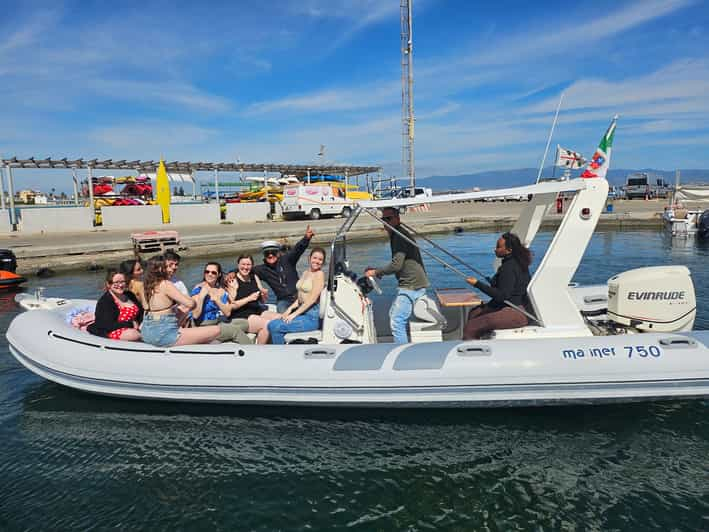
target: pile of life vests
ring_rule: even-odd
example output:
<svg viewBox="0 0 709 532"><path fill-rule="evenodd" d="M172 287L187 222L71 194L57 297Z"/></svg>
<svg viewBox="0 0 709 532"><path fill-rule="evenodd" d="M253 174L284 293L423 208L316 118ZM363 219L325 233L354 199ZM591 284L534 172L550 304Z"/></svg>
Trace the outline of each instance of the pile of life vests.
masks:
<svg viewBox="0 0 709 532"><path fill-rule="evenodd" d="M152 204L156 202L152 199L153 193L153 188L150 179L146 176L127 176L115 178L111 176L96 177L92 179L93 192L95 201L95 207L110 206L129 206ZM121 190L117 191L118 185L123 185Z"/></svg>
<svg viewBox="0 0 709 532"><path fill-rule="evenodd" d="M126 206L155 205L156 201L153 198L153 188L149 177L145 176L126 176L122 177L104 176L92 178L93 193L94 197L95 219L96 225L102 225L102 220L101 207L108 206Z"/></svg>

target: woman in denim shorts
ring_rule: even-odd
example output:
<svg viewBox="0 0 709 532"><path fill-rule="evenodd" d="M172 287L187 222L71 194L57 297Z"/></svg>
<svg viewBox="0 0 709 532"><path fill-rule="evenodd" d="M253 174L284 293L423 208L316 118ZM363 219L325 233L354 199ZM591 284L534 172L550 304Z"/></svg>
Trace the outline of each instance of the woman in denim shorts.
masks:
<svg viewBox="0 0 709 532"><path fill-rule="evenodd" d="M211 343L219 334L219 328L215 325L206 326L195 328L180 328L174 308L178 304L193 310L197 303L191 298L181 293L169 279L164 262L160 256L149 260L147 269L144 275L144 303L146 312L143 321L141 332L144 342L161 347Z"/></svg>

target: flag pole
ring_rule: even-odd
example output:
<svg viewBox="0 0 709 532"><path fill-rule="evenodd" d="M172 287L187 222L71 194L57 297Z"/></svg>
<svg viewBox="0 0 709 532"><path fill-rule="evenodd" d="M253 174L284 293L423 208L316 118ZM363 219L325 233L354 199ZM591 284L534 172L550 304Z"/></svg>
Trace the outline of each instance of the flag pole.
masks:
<svg viewBox="0 0 709 532"><path fill-rule="evenodd" d="M564 93L562 90L559 100L552 125L546 145L543 157L540 166L536 182L538 184L540 179L548 152L550 144L553 134L564 95Z"/></svg>

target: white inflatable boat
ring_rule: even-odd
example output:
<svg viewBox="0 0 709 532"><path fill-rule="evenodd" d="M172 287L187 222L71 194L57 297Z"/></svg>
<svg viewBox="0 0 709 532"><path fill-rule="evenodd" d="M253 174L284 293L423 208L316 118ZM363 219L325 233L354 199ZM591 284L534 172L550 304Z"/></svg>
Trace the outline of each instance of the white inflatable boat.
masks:
<svg viewBox="0 0 709 532"><path fill-rule="evenodd" d="M92 309L96 302L24 298L23 306L36 309L17 315L6 333L12 354L27 368L46 379L83 391L115 396L148 399L256 404L401 407L503 406L709 397L709 331L692 332L697 304L689 270L682 266L646 268L621 273L602 286L580 287L570 284L604 207L608 189L605 178L614 122L599 148L606 159L602 175L501 190L439 196L427 199L428 203L532 194L513 230L528 245L535 236L545 213L553 206L559 193L575 195L528 288L537 323L518 329L495 331L488 340L461 341L464 313L478 301L462 292L440 292L417 303L411 323L411 344L392 345L385 299L374 298L384 308L375 308L366 294L371 287L348 270L345 235L363 211L375 216L377 207L416 205L416 198L362 202L333 240L328 285L320 301L322 325L318 330L288 335L286 346L225 344L158 348L145 344L102 339L71 327L67 318L83 309Z"/></svg>

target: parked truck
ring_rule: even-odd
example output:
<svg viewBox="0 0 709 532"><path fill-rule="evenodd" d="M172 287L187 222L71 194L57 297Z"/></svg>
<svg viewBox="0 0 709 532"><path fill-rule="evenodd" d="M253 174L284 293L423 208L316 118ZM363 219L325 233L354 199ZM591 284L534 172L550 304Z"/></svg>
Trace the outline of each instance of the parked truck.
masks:
<svg viewBox="0 0 709 532"><path fill-rule="evenodd" d="M642 198L643 199L664 198L668 197L671 192L671 187L664 179L653 176L647 173L635 173L627 176L626 183L624 190L626 199Z"/></svg>
<svg viewBox="0 0 709 532"><path fill-rule="evenodd" d="M305 217L315 220L328 215L340 215L349 217L353 210L357 199L369 199L369 197L360 198L360 191L348 192L346 198L344 186L340 187L329 183L297 184L284 186L282 205L283 219L292 219L298 217Z"/></svg>

